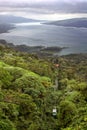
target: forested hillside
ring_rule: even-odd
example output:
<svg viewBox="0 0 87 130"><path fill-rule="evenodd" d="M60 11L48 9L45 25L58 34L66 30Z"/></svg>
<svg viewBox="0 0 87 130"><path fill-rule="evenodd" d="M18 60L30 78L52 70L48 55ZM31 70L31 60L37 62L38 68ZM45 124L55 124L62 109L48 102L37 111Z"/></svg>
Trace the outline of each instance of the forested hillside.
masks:
<svg viewBox="0 0 87 130"><path fill-rule="evenodd" d="M70 27L83 28L87 28L87 18L71 18L73 19L69 19L56 21L45 23L49 25L49 24L52 25L50 24L58 26Z"/></svg>
<svg viewBox="0 0 87 130"><path fill-rule="evenodd" d="M43 59L34 54L24 53L15 50L5 46L1 45L0 46L0 130L87 130L87 54L70 55L66 56L56 57L52 57ZM54 89L55 85L55 79L58 82L56 90ZM53 108L56 108L57 112L53 113Z"/></svg>

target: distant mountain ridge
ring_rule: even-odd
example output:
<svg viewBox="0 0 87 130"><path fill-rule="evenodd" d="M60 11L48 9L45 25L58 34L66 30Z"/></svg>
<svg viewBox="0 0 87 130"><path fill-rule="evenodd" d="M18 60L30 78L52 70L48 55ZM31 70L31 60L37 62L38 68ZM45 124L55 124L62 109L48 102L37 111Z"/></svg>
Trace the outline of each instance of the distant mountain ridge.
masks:
<svg viewBox="0 0 87 130"><path fill-rule="evenodd" d="M71 19L63 20L51 22L45 23L49 25L49 24L52 25L60 26L69 27L79 27L77 28L82 27L87 28L87 18L75 18Z"/></svg>
<svg viewBox="0 0 87 130"><path fill-rule="evenodd" d="M0 23L21 23L26 22L24 23L29 22L39 22L40 20L31 19L17 16L9 15L0 15Z"/></svg>

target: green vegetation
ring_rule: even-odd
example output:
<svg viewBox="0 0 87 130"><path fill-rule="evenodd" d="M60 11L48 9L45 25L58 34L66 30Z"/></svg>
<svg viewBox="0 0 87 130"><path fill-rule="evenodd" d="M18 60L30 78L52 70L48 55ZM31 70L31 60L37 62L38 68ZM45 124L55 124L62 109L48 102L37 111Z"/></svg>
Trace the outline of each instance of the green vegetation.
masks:
<svg viewBox="0 0 87 130"><path fill-rule="evenodd" d="M59 57L54 60L54 58L48 58L42 59L33 54L23 53L14 50L8 47L1 45L0 48L0 130L87 130L87 59L87 54L71 55ZM55 79L59 80L58 81L58 87L56 91L54 91ZM53 115L53 114L52 110L56 107L57 111L57 115ZM56 68L54 64L55 61L60 65Z"/></svg>

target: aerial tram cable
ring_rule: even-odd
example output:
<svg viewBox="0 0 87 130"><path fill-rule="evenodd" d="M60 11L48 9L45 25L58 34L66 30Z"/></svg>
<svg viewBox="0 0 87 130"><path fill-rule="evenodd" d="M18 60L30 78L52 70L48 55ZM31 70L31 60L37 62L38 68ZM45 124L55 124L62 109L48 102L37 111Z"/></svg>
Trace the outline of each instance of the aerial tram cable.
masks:
<svg viewBox="0 0 87 130"><path fill-rule="evenodd" d="M56 116L57 115L57 111L56 102L55 100L55 104L54 107L52 111L53 116ZM54 90L55 92L58 88L58 77L57 78L56 76L55 83ZM57 64L54 64L57 69L57 76L58 76L58 70L59 64L55 63Z"/></svg>

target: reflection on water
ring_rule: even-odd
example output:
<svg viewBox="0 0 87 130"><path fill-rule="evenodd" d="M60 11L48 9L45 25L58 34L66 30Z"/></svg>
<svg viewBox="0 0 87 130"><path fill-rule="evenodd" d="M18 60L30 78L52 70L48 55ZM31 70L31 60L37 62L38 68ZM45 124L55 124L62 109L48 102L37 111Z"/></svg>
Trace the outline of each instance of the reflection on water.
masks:
<svg viewBox="0 0 87 130"><path fill-rule="evenodd" d="M85 28L73 28L61 27L50 25L45 25L38 23L23 23L21 24L16 24L16 28L14 29L9 31L9 33L6 33L0 34L0 38L3 39L8 40L6 41L11 42L15 44L25 44L31 46L43 45L44 46L52 46L69 47L60 52L60 55L68 54L73 53L79 53L86 52L87 54L87 29Z"/></svg>
<svg viewBox="0 0 87 130"><path fill-rule="evenodd" d="M41 24L40 22L33 22L35 23L31 22L33 23L17 23L16 26L29 26L34 25L32 26L36 25L34 26L38 25L42 25Z"/></svg>

